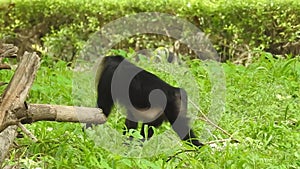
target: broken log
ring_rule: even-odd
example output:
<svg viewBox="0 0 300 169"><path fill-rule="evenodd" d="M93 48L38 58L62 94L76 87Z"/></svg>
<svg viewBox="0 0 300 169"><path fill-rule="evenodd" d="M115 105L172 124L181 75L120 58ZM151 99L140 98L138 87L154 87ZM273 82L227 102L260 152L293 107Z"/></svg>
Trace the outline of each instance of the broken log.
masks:
<svg viewBox="0 0 300 169"><path fill-rule="evenodd" d="M14 125L18 125L19 121L23 124L28 124L39 121L45 121L68 122L76 122L85 123L102 124L106 122L106 116L103 114L101 109L97 108L84 107L70 106L52 105L46 104L30 104L25 106L29 109L23 108L14 111L17 118L17 120L12 120L6 121L1 125L0 126L0 133L9 126Z"/></svg>
<svg viewBox="0 0 300 169"><path fill-rule="evenodd" d="M42 121L47 121L68 122L73 122L92 123L101 124L105 122L106 118L101 109L97 108L69 106L53 105L45 104L29 104L27 113L28 112L29 116L28 116L31 120L31 122ZM28 119L24 119L24 121L30 120Z"/></svg>
<svg viewBox="0 0 300 169"><path fill-rule="evenodd" d="M20 63L17 68L14 75L8 85L4 92L0 101L0 126L6 121L12 120L16 120L13 110L19 109L24 107L25 100L35 78L36 73L40 63L38 55L34 53L28 53L26 52ZM12 126L7 128L2 132L0 134L0 165L5 157L12 142L16 136L16 126Z"/></svg>

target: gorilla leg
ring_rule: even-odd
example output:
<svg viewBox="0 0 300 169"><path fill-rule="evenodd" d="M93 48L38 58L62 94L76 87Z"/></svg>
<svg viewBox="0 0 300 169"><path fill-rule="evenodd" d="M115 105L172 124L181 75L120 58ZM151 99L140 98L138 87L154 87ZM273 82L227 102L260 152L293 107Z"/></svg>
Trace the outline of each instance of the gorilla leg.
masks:
<svg viewBox="0 0 300 169"><path fill-rule="evenodd" d="M146 139L150 139L153 136L154 132L152 127L156 127L156 128L160 126L163 122L165 118L166 117L162 116L152 122L147 123L143 123L141 131L141 135ZM147 124L148 126L148 132L146 137L145 128Z"/></svg>
<svg viewBox="0 0 300 169"><path fill-rule="evenodd" d="M127 111L127 117L125 121L125 126L127 127L125 127L123 132L124 136L127 132L129 132L130 129L137 129L138 125L138 122L135 120L134 119L132 115L131 116L130 112Z"/></svg>

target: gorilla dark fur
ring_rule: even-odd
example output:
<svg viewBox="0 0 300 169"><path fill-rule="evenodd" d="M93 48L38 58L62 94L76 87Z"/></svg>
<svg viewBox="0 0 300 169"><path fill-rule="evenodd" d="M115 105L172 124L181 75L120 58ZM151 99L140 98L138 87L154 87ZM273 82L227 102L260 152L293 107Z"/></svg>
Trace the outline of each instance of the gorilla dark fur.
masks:
<svg viewBox="0 0 300 169"><path fill-rule="evenodd" d="M189 120L186 115L187 113L187 95L184 89L178 88L171 86L153 74L142 69L127 61L121 56L108 56L101 59L97 73L97 92L98 96L97 101L98 107L102 109L104 114L108 117L114 104L118 103L125 107L127 111L127 116L125 124L128 132L129 129L136 129L139 121L143 123L141 133L141 135L145 137L144 129L145 125L157 127L161 125L165 120L169 121L175 131L182 140L186 140L196 146L200 147L204 145L198 141L192 129L188 125ZM150 138L153 134L153 129L149 127L147 138ZM91 124L87 124L87 128L91 126Z"/></svg>

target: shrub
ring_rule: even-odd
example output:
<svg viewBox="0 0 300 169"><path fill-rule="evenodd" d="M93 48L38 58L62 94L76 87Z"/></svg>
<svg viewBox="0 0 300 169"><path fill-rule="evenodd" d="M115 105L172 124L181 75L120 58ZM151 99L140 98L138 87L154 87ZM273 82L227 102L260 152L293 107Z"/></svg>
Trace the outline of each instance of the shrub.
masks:
<svg viewBox="0 0 300 169"><path fill-rule="evenodd" d="M218 0L213 3L206 1L193 1L189 2L185 1L169 0L164 1L156 0L151 1L143 0L123 0L116 2L112 0L102 0L104 1L68 0L64 1L58 0L14 0L0 2L0 24L3 25L0 29L0 38L4 41L13 43L21 48L21 53L25 50L33 50L42 49L44 53L70 61L74 58L74 54L80 49L91 33L95 32L104 25L116 19L133 13L144 12L159 12L168 13L188 20L209 35L211 40L218 52L224 60L229 59L241 59L253 56L251 51L258 49L266 51L276 55L280 55L291 54L295 55L299 54L300 22L300 5L299 0L294 1L290 0L284 1L277 0L273 1L263 0ZM170 38L152 35L140 35L123 41L115 47L125 49L138 47L140 48L158 47L162 45L171 45L175 41Z"/></svg>

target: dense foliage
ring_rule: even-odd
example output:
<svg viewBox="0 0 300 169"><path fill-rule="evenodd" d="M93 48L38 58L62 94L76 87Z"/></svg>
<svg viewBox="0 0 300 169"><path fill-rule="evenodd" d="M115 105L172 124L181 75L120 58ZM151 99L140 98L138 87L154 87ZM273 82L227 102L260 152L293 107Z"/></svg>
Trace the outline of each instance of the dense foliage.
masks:
<svg viewBox="0 0 300 169"><path fill-rule="evenodd" d="M158 12L171 14L186 19L198 27L208 35L223 59L234 58L248 58L253 55L253 51L260 50L264 50L276 55L295 54L299 54L300 22L300 4L298 0L295 1L291 0L284 1L278 0L271 1L267 0L228 0L205 1L167 0L163 1L157 0L150 1L146 0L123 0L119 1L109 0L98 1L74 0L68 0L64 1L58 0L15 0L11 1L5 1L0 4L0 38L7 42L12 42L21 48L21 53L25 50L34 50L43 51L48 55L54 56L69 61L73 60L78 49L81 49L84 43L88 38L90 34L98 30L106 24L121 17L135 13L144 12ZM173 43L172 39L150 35L140 35L124 41L119 44L116 48L143 48L150 47L155 48L164 45L169 45ZM162 44L152 40L163 39Z"/></svg>

